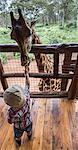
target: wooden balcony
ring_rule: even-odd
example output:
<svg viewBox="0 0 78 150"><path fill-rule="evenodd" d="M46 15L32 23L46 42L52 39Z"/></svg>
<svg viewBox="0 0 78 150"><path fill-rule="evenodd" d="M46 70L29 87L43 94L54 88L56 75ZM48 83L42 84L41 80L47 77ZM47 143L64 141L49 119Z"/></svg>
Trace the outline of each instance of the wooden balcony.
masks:
<svg viewBox="0 0 78 150"><path fill-rule="evenodd" d="M31 111L32 112L33 126L33 133L32 140L30 141L28 141L26 133L23 134L22 140L22 144L19 150L48 150L46 149L51 150L78 150L78 101L69 101L66 99L34 99ZM13 130L12 126L7 123L6 115L8 107L4 104L3 99L0 98L0 150L16 150L19 148L16 148L15 143L13 137Z"/></svg>
<svg viewBox="0 0 78 150"><path fill-rule="evenodd" d="M36 80L39 78L52 78L61 79L62 83L62 86L60 91L50 93L48 92L43 92L35 91L31 92L31 109L33 124L33 131L32 140L28 141L26 133L23 134L22 139L22 143L20 148L17 148L14 141L13 134L13 130L12 125L9 125L7 121L7 115L8 106L4 103L3 98L0 98L0 150L18 150L16 149L23 150L74 150L78 150L78 103L77 99L69 100L68 99L68 92L70 92L66 90L66 86L68 82L69 79L73 80L73 82L76 81L75 86L77 81L78 82L78 75L76 71L76 75L75 73L76 67L78 68L77 63L77 58L76 56L74 60L71 60L71 56L73 52L74 53L78 54L78 44L65 44L61 45L33 45L31 51L31 53L39 52L42 53L49 54L47 53L53 54L54 62L54 68L53 75L51 72L50 74L46 73L30 72L31 83L32 82ZM23 85L24 83L24 79L23 81L24 76L24 72L21 67L21 72L19 72L19 70L18 65L17 68L17 72L11 72L14 70L9 69L9 72L5 71L6 70L6 64L2 67L1 65L0 68L2 72L0 75L0 79L4 89L6 89L6 78L9 86L12 82L12 78L14 83L16 80L19 84L19 80ZM0 45L0 52L6 53L13 52L19 52L19 49L17 45ZM58 56L62 54L66 55L62 65L62 73L59 73L59 69L58 67L59 61ZM9 62L7 66L12 67L9 63L14 63L9 60ZM37 88L36 83L34 82L34 86ZM75 90L72 92L77 94ZM0 92L4 92L2 91L1 90L1 86L0 88ZM17 65L17 61L15 61L16 65ZM33 65L32 63L31 67L31 69ZM20 78L17 80L18 76ZM75 74L75 79L74 80L74 76ZM22 77L22 82L21 80Z"/></svg>

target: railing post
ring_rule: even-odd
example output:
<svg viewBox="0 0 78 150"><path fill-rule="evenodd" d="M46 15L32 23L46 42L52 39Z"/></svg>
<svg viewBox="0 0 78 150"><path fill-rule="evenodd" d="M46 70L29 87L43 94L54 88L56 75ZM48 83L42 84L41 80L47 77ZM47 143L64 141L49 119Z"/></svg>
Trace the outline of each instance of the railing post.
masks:
<svg viewBox="0 0 78 150"><path fill-rule="evenodd" d="M7 81L3 76L4 71L3 66L0 58L0 78L3 89L6 90L8 87Z"/></svg>
<svg viewBox="0 0 78 150"><path fill-rule="evenodd" d="M78 90L78 54L77 56L77 62L75 68L74 76L71 83L68 93L68 99L73 99L77 97L78 99L78 92L77 94Z"/></svg>
<svg viewBox="0 0 78 150"><path fill-rule="evenodd" d="M54 53L54 73L55 79L58 75L58 71L59 65L59 53Z"/></svg>
<svg viewBox="0 0 78 150"><path fill-rule="evenodd" d="M71 59L72 53L73 52L66 52L65 54L63 66L65 65L69 65ZM66 79L62 79L61 86L61 90L66 90L67 85L68 81L68 79L64 78ZM67 70L63 69L62 72L63 73L69 73L69 70Z"/></svg>

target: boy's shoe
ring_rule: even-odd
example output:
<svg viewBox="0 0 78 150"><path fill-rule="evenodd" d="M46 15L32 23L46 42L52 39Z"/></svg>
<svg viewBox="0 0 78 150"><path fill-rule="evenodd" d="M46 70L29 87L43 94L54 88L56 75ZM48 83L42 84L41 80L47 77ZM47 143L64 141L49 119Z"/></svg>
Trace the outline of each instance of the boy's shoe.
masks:
<svg viewBox="0 0 78 150"><path fill-rule="evenodd" d="M31 140L32 136L32 131L28 131L30 132L27 132L28 139Z"/></svg>
<svg viewBox="0 0 78 150"><path fill-rule="evenodd" d="M15 138L15 141L17 146L21 146L21 139L19 139Z"/></svg>

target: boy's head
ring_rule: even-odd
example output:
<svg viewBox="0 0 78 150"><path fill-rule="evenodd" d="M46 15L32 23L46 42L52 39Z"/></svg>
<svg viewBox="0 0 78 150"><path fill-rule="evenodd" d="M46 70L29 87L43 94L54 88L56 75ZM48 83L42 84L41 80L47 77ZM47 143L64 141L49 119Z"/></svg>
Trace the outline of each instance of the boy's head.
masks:
<svg viewBox="0 0 78 150"><path fill-rule="evenodd" d="M12 107L17 108L21 108L25 103L25 99L23 90L20 86L16 85L12 86L5 90L4 95L4 100L6 104Z"/></svg>

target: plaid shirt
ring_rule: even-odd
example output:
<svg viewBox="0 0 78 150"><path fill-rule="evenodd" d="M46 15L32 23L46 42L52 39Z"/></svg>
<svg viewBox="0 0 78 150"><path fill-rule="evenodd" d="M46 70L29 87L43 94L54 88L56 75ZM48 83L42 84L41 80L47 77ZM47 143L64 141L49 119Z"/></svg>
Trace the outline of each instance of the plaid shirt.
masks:
<svg viewBox="0 0 78 150"><path fill-rule="evenodd" d="M22 108L18 109L16 109L12 107L10 107L10 109L8 111L8 121L11 125L13 123L15 128L21 129L25 129L27 127L31 124L31 120L30 109L30 95L28 86L26 86L24 94L25 94L25 104Z"/></svg>

